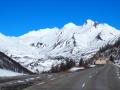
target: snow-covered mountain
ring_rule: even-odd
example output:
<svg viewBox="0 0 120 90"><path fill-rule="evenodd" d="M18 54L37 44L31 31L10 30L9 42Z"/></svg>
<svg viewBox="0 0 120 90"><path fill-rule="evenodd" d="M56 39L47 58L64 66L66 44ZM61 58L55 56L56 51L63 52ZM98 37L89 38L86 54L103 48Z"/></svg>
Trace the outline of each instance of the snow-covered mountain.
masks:
<svg viewBox="0 0 120 90"><path fill-rule="evenodd" d="M53 28L41 29L36 31L32 31L28 33L18 37L9 37L2 34L0 34L0 50L18 62L25 67L32 71L46 71L50 69L53 64L55 65L60 63L64 61L64 58L71 58L77 61L79 61L81 57L85 60L90 57L98 51L100 47L102 47L109 43L114 43L118 38L120 34L120 31L112 27L107 24L102 24L95 22L91 20L87 20L83 25L79 26L75 25L74 23L70 23L66 24L63 28Z"/></svg>

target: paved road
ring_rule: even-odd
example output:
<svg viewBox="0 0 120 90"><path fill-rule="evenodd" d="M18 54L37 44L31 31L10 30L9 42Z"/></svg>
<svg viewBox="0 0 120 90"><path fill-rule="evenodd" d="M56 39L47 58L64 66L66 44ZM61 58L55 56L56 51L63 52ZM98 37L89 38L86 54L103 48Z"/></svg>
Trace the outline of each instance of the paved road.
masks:
<svg viewBox="0 0 120 90"><path fill-rule="evenodd" d="M25 89L23 90L120 90L120 70L117 66L110 64L112 65L108 64L110 65L98 66L94 68L88 69L83 71L71 73L63 74L59 75L55 77L50 78L49 80L45 80L41 81L38 83L32 86Z"/></svg>
<svg viewBox="0 0 120 90"><path fill-rule="evenodd" d="M22 90L22 89L32 85L40 82L41 81L46 81L54 77L57 77L59 75L64 74L62 73L57 74L57 73L54 74L50 73L52 74L47 74L33 75L25 75L21 76L7 77L0 77L0 90Z"/></svg>

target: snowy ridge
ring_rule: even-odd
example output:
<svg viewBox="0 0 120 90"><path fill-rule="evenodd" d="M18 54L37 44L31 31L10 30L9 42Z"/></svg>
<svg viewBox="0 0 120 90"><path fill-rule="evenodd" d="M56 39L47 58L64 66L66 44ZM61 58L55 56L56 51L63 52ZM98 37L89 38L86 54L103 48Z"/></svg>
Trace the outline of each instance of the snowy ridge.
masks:
<svg viewBox="0 0 120 90"><path fill-rule="evenodd" d="M81 57L85 59L85 60L90 57L100 49L98 48L105 46L106 44L115 42L118 38L120 34L120 31L112 27L107 24L100 24L95 22L91 20L87 20L83 25L79 26L78 26L73 23L66 24L63 28L59 29L60 28L54 28L48 29L50 28L45 29L41 29L36 31L32 31L28 33L18 37L10 37L0 34L0 50L18 62L25 67L26 67L30 70L35 72L38 71L40 72L49 70L53 64L55 65L60 63L61 62L65 61L63 60L65 59L61 58L61 60L56 59L56 57L61 57L67 58L65 57L71 58L77 60L75 61L80 60Z"/></svg>

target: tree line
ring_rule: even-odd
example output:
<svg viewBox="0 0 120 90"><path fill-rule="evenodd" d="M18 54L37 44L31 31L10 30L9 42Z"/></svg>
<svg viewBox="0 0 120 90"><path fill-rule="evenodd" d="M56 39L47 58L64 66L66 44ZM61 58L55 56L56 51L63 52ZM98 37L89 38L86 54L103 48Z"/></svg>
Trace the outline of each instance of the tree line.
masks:
<svg viewBox="0 0 120 90"><path fill-rule="evenodd" d="M75 60L67 58L65 61L66 62L63 62L57 65L52 65L51 70L48 72L55 73L65 71L66 71L75 66L77 66ZM89 68L88 67L89 61L84 61L82 57L79 61L79 62L78 66L81 67Z"/></svg>

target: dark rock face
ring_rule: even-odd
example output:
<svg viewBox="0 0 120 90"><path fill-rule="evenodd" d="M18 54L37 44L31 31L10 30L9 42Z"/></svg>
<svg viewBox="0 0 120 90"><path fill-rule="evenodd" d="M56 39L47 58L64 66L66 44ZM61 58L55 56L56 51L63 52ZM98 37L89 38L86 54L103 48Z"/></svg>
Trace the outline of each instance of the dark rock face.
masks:
<svg viewBox="0 0 120 90"><path fill-rule="evenodd" d="M22 66L18 63L6 55L4 53L0 52L0 68L3 69L10 70L16 72L28 74L33 74L33 73L24 67Z"/></svg>

